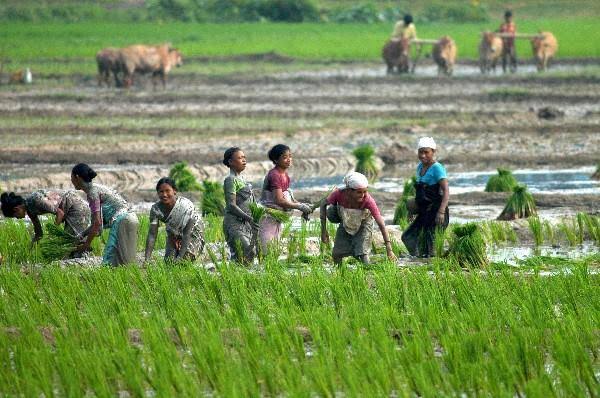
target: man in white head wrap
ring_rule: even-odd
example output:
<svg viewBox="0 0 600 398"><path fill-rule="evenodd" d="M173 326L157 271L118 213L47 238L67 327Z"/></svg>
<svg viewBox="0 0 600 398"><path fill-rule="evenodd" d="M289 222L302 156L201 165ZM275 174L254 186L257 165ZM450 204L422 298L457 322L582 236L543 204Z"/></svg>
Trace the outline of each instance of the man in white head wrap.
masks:
<svg viewBox="0 0 600 398"><path fill-rule="evenodd" d="M326 227L327 218L334 223L339 223L336 233L332 255L335 263L339 265L344 257L353 256L365 264L369 263L369 255L372 243L373 219L377 223L384 239L389 260L395 260L388 234L382 217L375 201L367 192L368 178L359 172L350 172L344 178L345 188L334 190L321 206L321 237L323 243L329 243L329 238Z"/></svg>
<svg viewBox="0 0 600 398"><path fill-rule="evenodd" d="M421 137L418 141L418 157L420 161L416 173L416 195L415 200L417 207L417 217L403 234L402 239L410 254L426 257L434 256L434 238L436 229L440 228L445 229L449 221L448 203L449 199L449 189L446 170L443 165L435 160L437 145L432 137Z"/></svg>

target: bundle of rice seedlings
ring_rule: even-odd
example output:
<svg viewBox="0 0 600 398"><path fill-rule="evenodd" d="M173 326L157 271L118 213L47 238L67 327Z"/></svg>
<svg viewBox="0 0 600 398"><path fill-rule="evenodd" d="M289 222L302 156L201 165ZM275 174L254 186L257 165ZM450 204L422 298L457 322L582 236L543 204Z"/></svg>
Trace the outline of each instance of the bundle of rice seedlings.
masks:
<svg viewBox="0 0 600 398"><path fill-rule="evenodd" d="M513 193L508 200L506 205L499 217L498 220L512 220L520 218L525 218L537 215L537 210L533 196L527 190L527 186L519 184L513 188Z"/></svg>
<svg viewBox="0 0 600 398"><path fill-rule="evenodd" d="M222 185L217 182L205 180L202 184L201 189L203 193L201 203L202 214L206 215L210 214L220 216L224 216L225 200L224 191Z"/></svg>
<svg viewBox="0 0 600 398"><path fill-rule="evenodd" d="M269 208L264 208L266 209L266 213L280 223L287 223L291 218L290 212L286 212L281 210Z"/></svg>
<svg viewBox="0 0 600 398"><path fill-rule="evenodd" d="M46 232L38 244L40 249L40 253L44 261L49 262L57 260L61 260L67 258L71 253L75 251L79 243L76 237L69 234L60 226L58 226L51 222L47 222L46 225Z"/></svg>
<svg viewBox="0 0 600 398"><path fill-rule="evenodd" d="M497 168L498 174L490 177L487 182L485 189L485 192L510 192L514 187L518 185L517 181L510 170L507 169Z"/></svg>
<svg viewBox="0 0 600 398"><path fill-rule="evenodd" d="M376 163L375 158L375 150L372 146L367 144L356 148L352 153L356 157L357 161L355 171L363 174L371 181L375 180L379 174L379 170Z"/></svg>
<svg viewBox="0 0 600 398"><path fill-rule="evenodd" d="M197 191L201 191L201 186L196 179L189 168L186 162L178 162L172 166L169 173L169 177L174 180L179 191L186 192Z"/></svg>
<svg viewBox="0 0 600 398"><path fill-rule="evenodd" d="M404 226L408 224L411 213L408 204L410 199L414 197L416 193L416 176L414 176L405 182L402 195L398 201L395 209L393 221L394 224Z"/></svg>
<svg viewBox="0 0 600 398"><path fill-rule="evenodd" d="M532 217L528 218L528 224L533 236L534 240L536 246L539 246L543 244L543 233L542 224L539 218L540 217L534 216L536 217Z"/></svg>
<svg viewBox="0 0 600 398"><path fill-rule="evenodd" d="M325 203L327 199L331 194L333 192L338 188L334 185L322 198L315 202L311 205L311 208L313 211L320 207L323 203Z"/></svg>
<svg viewBox="0 0 600 398"><path fill-rule="evenodd" d="M266 208L263 206L253 202L249 204L249 207L252 218L254 222L258 223L266 213Z"/></svg>
<svg viewBox="0 0 600 398"><path fill-rule="evenodd" d="M463 225L457 225L453 227L453 231L454 237L451 242L448 253L452 257L457 261L460 266L467 267L484 267L489 263L486 254L486 244L476 223L468 223Z"/></svg>

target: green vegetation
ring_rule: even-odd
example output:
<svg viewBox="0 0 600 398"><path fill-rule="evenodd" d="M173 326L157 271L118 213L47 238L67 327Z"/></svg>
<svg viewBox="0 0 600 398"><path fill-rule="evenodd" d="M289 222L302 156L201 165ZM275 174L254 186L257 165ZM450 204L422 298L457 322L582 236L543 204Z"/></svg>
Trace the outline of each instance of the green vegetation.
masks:
<svg viewBox="0 0 600 398"><path fill-rule="evenodd" d="M225 208L225 197L222 184L218 182L205 180L202 183L201 189L202 193L201 206L202 214L205 215L211 214L217 216L223 216Z"/></svg>
<svg viewBox="0 0 600 398"><path fill-rule="evenodd" d="M463 225L455 225L452 230L454 236L451 241L449 251L449 255L456 260L459 265L463 267L473 267L478 268L487 266L488 262L486 251L486 244L480 231L479 226L475 223L468 223Z"/></svg>
<svg viewBox="0 0 600 398"><path fill-rule="evenodd" d="M200 191L202 187L197 181L195 176L193 175L186 162L179 162L173 165L169 173L169 177L174 180L178 190L182 192Z"/></svg>
<svg viewBox="0 0 600 398"><path fill-rule="evenodd" d="M532 93L526 90L521 89L517 88L505 88L503 89L497 89L493 90L488 93L489 99L492 101L527 101L532 99Z"/></svg>
<svg viewBox="0 0 600 398"><path fill-rule="evenodd" d="M78 239L68 233L60 226L58 226L52 222L47 222L45 225L45 233L40 242L39 243L40 252L42 257L45 262L50 262L67 258L72 253L76 250L78 243Z"/></svg>
<svg viewBox="0 0 600 398"><path fill-rule="evenodd" d="M517 185L513 188L513 192L508 200L506 205L499 217L498 220L512 220L520 218L525 218L537 215L537 210L533 196L527 191L527 187L524 185Z"/></svg>
<svg viewBox="0 0 600 398"><path fill-rule="evenodd" d="M486 183L485 192L511 192L514 187L518 184L518 182L510 170L501 168L497 168L498 174L490 177Z"/></svg>
<svg viewBox="0 0 600 398"><path fill-rule="evenodd" d="M409 201L415 197L416 191L416 176L413 176L404 183L402 196L401 196L396 205L393 220L393 224L399 225L403 227L403 228L407 226L409 221L410 211L408 207Z"/></svg>
<svg viewBox="0 0 600 398"><path fill-rule="evenodd" d="M538 216L533 217L529 217L527 221L534 240L535 245L538 246L542 245L544 241L543 229L543 225Z"/></svg>
<svg viewBox="0 0 600 398"><path fill-rule="evenodd" d="M364 174L371 182L377 179L380 171L376 163L375 154L375 150L372 146L367 144L358 147L353 150L352 153L355 157L357 162L356 161L355 171Z"/></svg>

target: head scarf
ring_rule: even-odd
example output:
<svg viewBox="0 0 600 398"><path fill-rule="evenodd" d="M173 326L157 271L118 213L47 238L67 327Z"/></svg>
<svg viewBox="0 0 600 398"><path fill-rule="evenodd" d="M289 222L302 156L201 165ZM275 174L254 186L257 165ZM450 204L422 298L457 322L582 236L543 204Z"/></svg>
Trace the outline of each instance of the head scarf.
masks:
<svg viewBox="0 0 600 398"><path fill-rule="evenodd" d="M347 174L344 178L343 181L347 188L356 189L362 189L368 187L368 180L366 176L360 173L352 171Z"/></svg>
<svg viewBox="0 0 600 398"><path fill-rule="evenodd" d="M435 150L436 148L436 144L433 138L431 137L421 137L418 142L418 149L425 148L430 148Z"/></svg>

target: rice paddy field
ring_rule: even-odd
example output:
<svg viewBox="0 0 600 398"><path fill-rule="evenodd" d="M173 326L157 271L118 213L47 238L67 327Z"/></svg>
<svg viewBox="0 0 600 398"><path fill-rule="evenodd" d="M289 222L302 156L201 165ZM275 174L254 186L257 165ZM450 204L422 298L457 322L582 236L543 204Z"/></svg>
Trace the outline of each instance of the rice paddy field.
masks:
<svg viewBox="0 0 600 398"><path fill-rule="evenodd" d="M102 397L209 396L218 397L275 396L306 397L385 396L598 397L600 386L600 185L598 169L600 141L600 69L597 15L567 17L547 16L519 21L520 31L551 30L559 37L560 53L546 73L536 73L527 41L519 44L520 63L516 74L481 76L474 61L479 31L496 28L496 23L419 25L419 36L436 38L447 32L458 42L460 58L453 77L438 77L429 57L421 60L412 76L387 76L378 54L392 26L317 24L94 24L0 25L4 66L0 79L0 190L25 194L39 188L71 188L70 169L81 160L97 169L99 182L117 188L139 216L138 264L113 269L99 264L104 240L96 239L91 253L83 258L54 260L46 248L30 244L34 228L28 220L0 219L0 396L77 396ZM318 211L305 223L296 214L285 224L282 241L252 265L244 266L229 262L220 216L205 216L206 249L195 262L164 263L165 231L161 228L152 261L143 263L149 208L156 199L155 183L183 160L203 187L222 180L229 173L221 163L223 151L233 145L242 147L248 159L246 175L258 195L263 177L272 166L265 154L276 143L285 143L293 149L292 186L299 201L317 203L358 161L351 153L362 147L375 149L368 166L381 169L369 190L382 211L398 261L387 261L379 231L375 231L372 264L365 266L351 259L334 267L330 248L319 243ZM448 171L450 190L450 227L435 237L435 259L411 258L399 237L410 221L404 207L417 161L414 146L420 136L433 136L439 145L438 158ZM185 64L169 75L166 89L153 89L148 76L139 76L130 90L97 86L94 53L102 47L168 41L182 50ZM8 84L8 74L24 66L32 68L32 85ZM497 216L515 213L517 205L527 209L528 218L500 221ZM513 179L489 184L499 168ZM186 196L202 207L202 194L181 192ZM332 237L336 226L328 223L327 230Z"/></svg>

